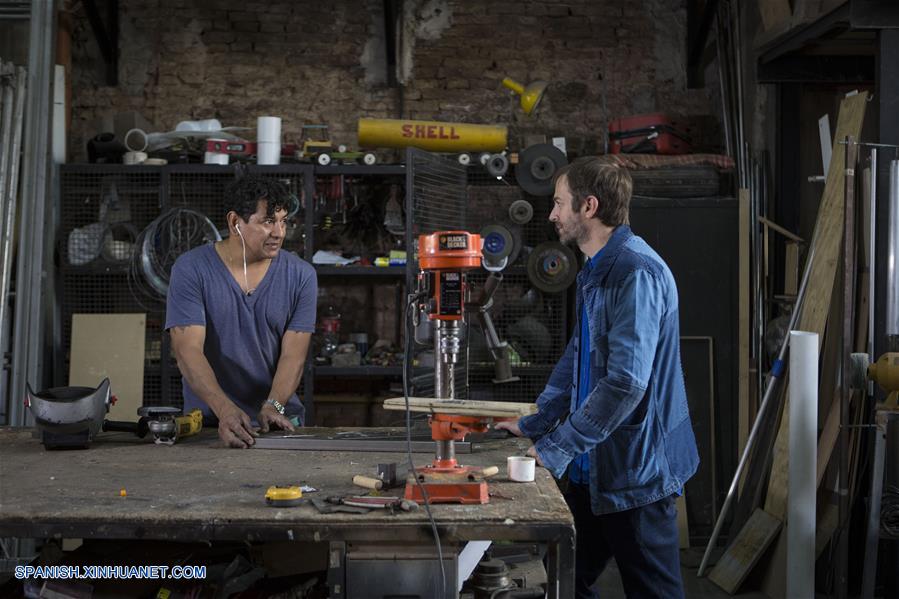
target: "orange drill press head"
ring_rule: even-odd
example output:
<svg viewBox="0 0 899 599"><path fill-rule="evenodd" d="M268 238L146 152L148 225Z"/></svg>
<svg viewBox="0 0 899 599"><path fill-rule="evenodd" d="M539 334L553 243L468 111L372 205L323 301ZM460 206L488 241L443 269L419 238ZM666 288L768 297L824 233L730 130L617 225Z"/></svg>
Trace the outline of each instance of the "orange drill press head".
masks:
<svg viewBox="0 0 899 599"><path fill-rule="evenodd" d="M466 290L465 271L481 268L482 248L482 241L479 235L463 231L442 231L419 237L419 262L421 269L419 276L419 288L427 291L430 301L428 312L430 320L463 320Z"/></svg>

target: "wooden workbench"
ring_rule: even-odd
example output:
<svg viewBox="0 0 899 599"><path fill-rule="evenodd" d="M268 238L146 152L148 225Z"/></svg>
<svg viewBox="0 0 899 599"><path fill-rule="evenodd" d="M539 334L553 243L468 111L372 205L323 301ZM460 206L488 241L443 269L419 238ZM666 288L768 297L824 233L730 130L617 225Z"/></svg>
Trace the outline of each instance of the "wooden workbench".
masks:
<svg viewBox="0 0 899 599"><path fill-rule="evenodd" d="M321 514L311 505L276 509L265 504L264 491L272 484L306 484L319 490L313 496L364 494L365 490L351 484L353 474L375 475L378 463L397 462L398 477L405 472L406 454L357 452L310 452L286 450L238 450L221 447L213 430L180 441L174 446L157 445L125 433L101 433L87 450L46 451L29 429L0 428L0 537L47 538L157 539L183 541L210 540L277 541L350 541L432 543L431 533L424 510L393 515L382 509L365 514ZM572 517L554 481L545 469L537 468L535 483L512 483L505 475L506 456L524 454L528 441L512 439L475 444L474 453L457 456L465 465L499 466L501 473L490 479L490 492L498 495L485 505L435 505L431 508L443 541L458 542L480 539L547 542L550 596L565 597L573 595L574 531ZM413 454L417 467L432 459L426 454Z"/></svg>

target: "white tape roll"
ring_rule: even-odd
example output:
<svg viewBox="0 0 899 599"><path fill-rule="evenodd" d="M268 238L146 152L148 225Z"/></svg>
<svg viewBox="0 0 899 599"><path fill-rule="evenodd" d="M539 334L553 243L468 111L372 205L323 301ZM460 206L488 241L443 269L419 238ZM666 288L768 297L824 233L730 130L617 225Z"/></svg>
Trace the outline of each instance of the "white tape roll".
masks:
<svg viewBox="0 0 899 599"><path fill-rule="evenodd" d="M123 156L123 163L127 165L135 165L140 164L147 160L148 156L145 152L139 151L128 151Z"/></svg>
<svg viewBox="0 0 899 599"><path fill-rule="evenodd" d="M205 152L204 157L204 163L208 164L229 165L229 158L228 154L223 153L209 152Z"/></svg>
<svg viewBox="0 0 899 599"><path fill-rule="evenodd" d="M262 165L278 165L280 162L281 143L265 142L259 142L257 145L257 164Z"/></svg>
<svg viewBox="0 0 899 599"><path fill-rule="evenodd" d="M257 118L257 142L261 143L266 142L271 142L280 144L281 140L281 117L262 116Z"/></svg>
<svg viewBox="0 0 899 599"><path fill-rule="evenodd" d="M125 134L124 143L128 150L134 152L141 152L146 151L148 144L148 134L141 129L137 128L133 128Z"/></svg>
<svg viewBox="0 0 899 599"><path fill-rule="evenodd" d="M512 481L521 482L533 482L535 478L535 470L536 462L533 457L519 456L508 456L507 463L508 476Z"/></svg>

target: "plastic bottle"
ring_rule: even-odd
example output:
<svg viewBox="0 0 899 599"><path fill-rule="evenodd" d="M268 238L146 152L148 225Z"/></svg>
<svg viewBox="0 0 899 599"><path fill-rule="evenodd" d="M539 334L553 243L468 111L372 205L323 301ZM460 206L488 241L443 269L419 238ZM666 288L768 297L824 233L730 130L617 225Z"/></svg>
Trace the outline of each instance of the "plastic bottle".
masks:
<svg viewBox="0 0 899 599"><path fill-rule="evenodd" d="M336 353L339 343L340 320L341 316L334 305L328 305L321 315L321 320L322 338L323 342L321 352L323 356L328 357L332 356Z"/></svg>

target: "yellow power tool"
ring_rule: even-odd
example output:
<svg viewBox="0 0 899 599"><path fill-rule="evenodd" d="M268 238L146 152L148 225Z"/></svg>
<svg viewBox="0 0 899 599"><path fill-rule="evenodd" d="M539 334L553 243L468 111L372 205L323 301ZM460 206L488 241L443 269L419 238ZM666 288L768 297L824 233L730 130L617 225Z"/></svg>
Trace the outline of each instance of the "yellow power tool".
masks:
<svg viewBox="0 0 899 599"><path fill-rule="evenodd" d="M185 415L181 415L181 410L173 407L143 407L138 410L139 417L146 420L147 428L153 435L155 443L160 444L172 445L178 439L193 435L202 430L203 415L200 410L196 409Z"/></svg>
<svg viewBox="0 0 899 599"><path fill-rule="evenodd" d="M863 388L867 379L876 383L888 394L885 400L878 408L882 409L899 410L899 352L888 352L883 354L874 362L869 363L869 356L865 353L852 353L851 372L853 388Z"/></svg>

